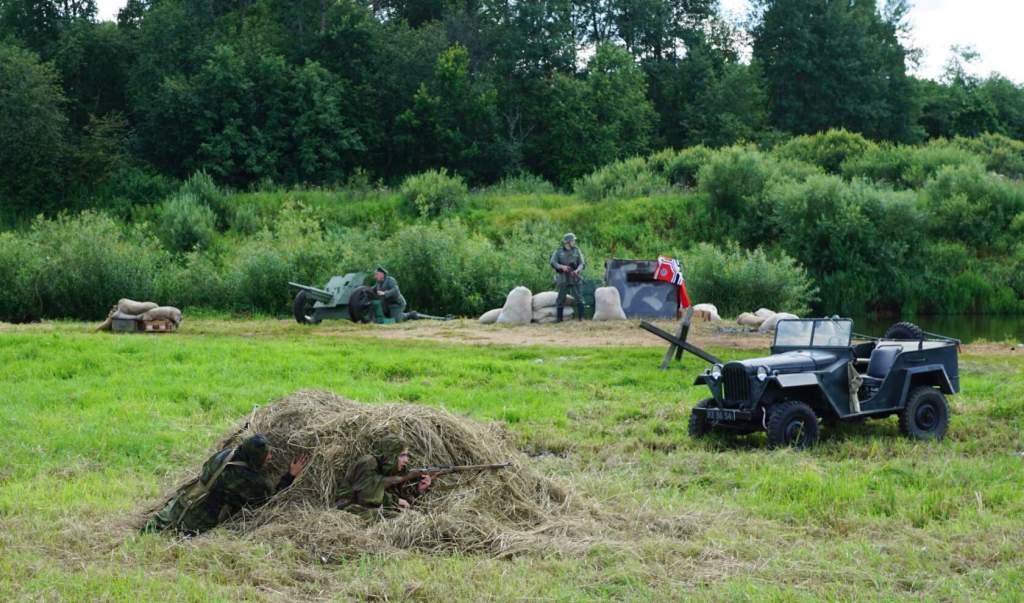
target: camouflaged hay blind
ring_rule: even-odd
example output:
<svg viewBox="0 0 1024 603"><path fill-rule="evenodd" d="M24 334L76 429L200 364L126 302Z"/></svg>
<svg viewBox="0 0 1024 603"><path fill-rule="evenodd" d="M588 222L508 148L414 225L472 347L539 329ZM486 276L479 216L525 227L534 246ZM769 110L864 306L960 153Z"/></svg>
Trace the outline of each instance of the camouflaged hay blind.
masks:
<svg viewBox="0 0 1024 603"><path fill-rule="evenodd" d="M642 542L678 543L699 531L700 522L691 514L667 517L647 509L615 512L581 499L530 467L532 461L515 448L512 435L502 424L484 424L461 418L439 408L405 404L365 404L347 400L327 391L300 391L258 409L248 430L243 430L244 420L222 438L216 449L235 444L255 432L263 433L273 446L273 457L263 471L268 479L276 482L296 455L304 453L309 457L306 468L289 489L282 491L261 508L245 511L212 532L278 545L286 540L321 562L371 555L396 556L412 550L424 553L465 553L499 557L522 555L584 555L595 546L630 549ZM440 477L426 496L417 500L414 510L393 518L369 522L353 514L333 509L335 487L350 463L367 452L384 434L402 434L411 452L411 465L513 463L507 468L491 472L451 474ZM174 491L170 490L151 511L155 512Z"/></svg>

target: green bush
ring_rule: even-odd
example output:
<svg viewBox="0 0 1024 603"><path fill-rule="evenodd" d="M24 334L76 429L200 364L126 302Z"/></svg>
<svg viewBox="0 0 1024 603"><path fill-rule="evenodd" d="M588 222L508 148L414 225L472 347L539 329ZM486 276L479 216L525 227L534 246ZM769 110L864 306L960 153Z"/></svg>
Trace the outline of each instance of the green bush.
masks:
<svg viewBox="0 0 1024 603"><path fill-rule="evenodd" d="M1019 179L1024 179L1024 141L1016 140L1000 134L988 133L974 138L956 137L953 142L958 146L980 156L983 160L987 169L1010 178Z"/></svg>
<svg viewBox="0 0 1024 603"><path fill-rule="evenodd" d="M714 155L714 151L702 145L698 145L680 150L666 149L652 155L648 159L648 166L652 172L665 178L670 183L677 186L692 187L696 185L698 172Z"/></svg>
<svg viewBox="0 0 1024 603"><path fill-rule="evenodd" d="M210 248L216 236L216 217L212 209L202 204L193 193L181 192L164 201L158 213L158 230L166 246L173 251L184 252L199 248Z"/></svg>
<svg viewBox="0 0 1024 603"><path fill-rule="evenodd" d="M861 177L877 182L887 182L898 188L918 189L944 167L968 165L983 167L982 157L973 152L940 139L921 146L883 145L866 150L861 156L853 158L844 163L841 170L845 178Z"/></svg>
<svg viewBox="0 0 1024 603"><path fill-rule="evenodd" d="M26 322L41 318L43 309L38 293L32 285L43 258L26 235L9 232L0 232L0 281L3 285L0 289L0 322Z"/></svg>
<svg viewBox="0 0 1024 603"><path fill-rule="evenodd" d="M253 235L264 227L259 214L259 210L254 204L248 203L234 205L230 213L230 217L228 221L230 229L239 235L248 236Z"/></svg>
<svg viewBox="0 0 1024 603"><path fill-rule="evenodd" d="M610 198L629 199L665 192L671 187L665 177L651 173L644 158L634 157L606 165L577 180L574 185L575 194L588 201L597 201Z"/></svg>
<svg viewBox="0 0 1024 603"><path fill-rule="evenodd" d="M234 293L229 289L224 276L224 269L209 252L189 252L182 257L181 261L169 263L157 275L155 280L156 298L162 304L171 305L184 310L196 307L227 310L233 307Z"/></svg>
<svg viewBox="0 0 1024 603"><path fill-rule="evenodd" d="M1008 249L1017 242L1011 234L1011 224L1018 214L1024 210L1024 188L1002 177L987 172L978 163L944 167L924 186L924 197L932 234L950 240L961 240L983 249Z"/></svg>
<svg viewBox="0 0 1024 603"><path fill-rule="evenodd" d="M495 185L488 188L488 193L501 195L524 194L551 194L555 193L555 189L554 185L540 176L532 174L528 172L522 172L515 175L507 176Z"/></svg>
<svg viewBox="0 0 1024 603"><path fill-rule="evenodd" d="M791 257L783 253L770 255L762 249L744 250L733 242L721 247L706 243L702 243L679 255L688 292L694 303L710 302L716 305L720 313L727 316L764 307L805 315L816 298L816 289L806 270Z"/></svg>
<svg viewBox="0 0 1024 603"><path fill-rule="evenodd" d="M37 293L40 305L40 317L92 319L102 318L118 299L124 297L140 300L153 299L155 275L166 265L168 257L155 240L139 231L126 231L107 215L87 210L76 216L62 214L51 220L37 218L27 235L31 246L42 259L26 276L33 291Z"/></svg>
<svg viewBox="0 0 1024 603"><path fill-rule="evenodd" d="M775 148L774 152L780 157L817 165L832 174L840 174L843 162L855 160L878 146L858 133L852 133L842 129L811 135L797 136Z"/></svg>
<svg viewBox="0 0 1024 603"><path fill-rule="evenodd" d="M446 214L455 213L464 208L468 193L467 187L462 177L457 175L449 175L445 167L438 170L432 170L408 177L403 182L400 188L400 195L406 211L422 218L433 218Z"/></svg>
<svg viewBox="0 0 1024 603"><path fill-rule="evenodd" d="M230 216L230 208L227 200L227 196L215 183L210 175L204 171L200 170L195 173L186 180L179 189L179 193L183 196L189 196L195 199L199 204L209 208L217 215L217 225L225 226Z"/></svg>

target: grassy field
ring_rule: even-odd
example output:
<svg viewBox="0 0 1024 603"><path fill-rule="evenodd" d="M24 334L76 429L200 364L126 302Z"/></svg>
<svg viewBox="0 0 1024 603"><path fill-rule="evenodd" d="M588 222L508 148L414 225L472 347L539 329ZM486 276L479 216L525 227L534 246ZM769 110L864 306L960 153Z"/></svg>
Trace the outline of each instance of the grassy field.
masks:
<svg viewBox="0 0 1024 603"><path fill-rule="evenodd" d="M90 333L82 323L51 323L21 327L0 326L0 600L592 600L691 600L736 601L899 600L1018 601L1024 599L1024 456L1024 353L1005 346L967 346L961 358L963 394L954 398L950 437L936 445L899 438L895 419L824 433L822 445L809 452L766 451L762 436L697 443L686 437L686 413L704 392L688 384L703 365L691 357L682 370L658 371L662 348L625 337L626 328L571 324L534 328L534 334L603 341L604 345L497 344L486 337L499 330L464 324L417 339L417 325L376 328L337 323L311 329L283 321L198 321L172 336L118 336ZM416 553L325 562L286 542L266 542L221 529L189 542L154 536L139 537L126 527L128 519L206 457L219 436L254 407L303 388L323 388L366 403L396 401L440 406L481 421L504 421L541 472L562 483L579 498L616 512L663 516L664 533L618 542L581 542L577 554L537 551L505 559ZM731 358L758 354L750 345L728 348L708 337L712 352Z"/></svg>

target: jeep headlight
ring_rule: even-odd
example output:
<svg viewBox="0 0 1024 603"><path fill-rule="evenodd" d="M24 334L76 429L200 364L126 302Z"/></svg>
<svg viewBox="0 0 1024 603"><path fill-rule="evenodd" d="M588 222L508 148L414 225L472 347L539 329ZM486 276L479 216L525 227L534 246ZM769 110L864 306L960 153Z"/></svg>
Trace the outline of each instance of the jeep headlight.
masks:
<svg viewBox="0 0 1024 603"><path fill-rule="evenodd" d="M762 382L766 381L769 375L769 371L767 367L762 366L758 367L756 375L758 380Z"/></svg>
<svg viewBox="0 0 1024 603"><path fill-rule="evenodd" d="M722 368L720 364L715 364L712 368L710 373L713 379L717 380L721 379L722 375Z"/></svg>

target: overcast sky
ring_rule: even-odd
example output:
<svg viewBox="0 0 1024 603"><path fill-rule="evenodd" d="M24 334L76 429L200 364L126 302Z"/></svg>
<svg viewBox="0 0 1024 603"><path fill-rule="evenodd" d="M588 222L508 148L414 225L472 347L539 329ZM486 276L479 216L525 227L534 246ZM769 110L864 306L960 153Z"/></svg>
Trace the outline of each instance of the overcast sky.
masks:
<svg viewBox="0 0 1024 603"><path fill-rule="evenodd" d="M940 76L952 45L971 45L980 53L981 59L973 71L983 76L996 71L1020 84L1024 82L1024 39L1022 39L1021 26L1024 22L1024 0L910 0L914 3L910 15L913 27L912 44L923 50L924 55L917 74L924 77L935 78ZM125 0L97 0L101 19L115 20L118 9L125 4ZM721 5L732 14L744 15L749 7L749 0L720 0Z"/></svg>

